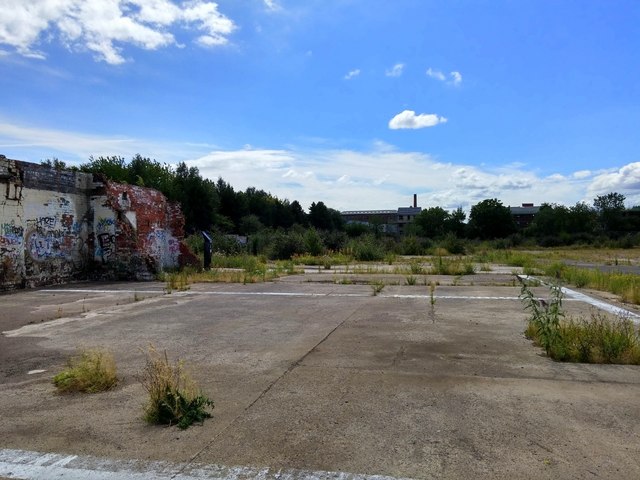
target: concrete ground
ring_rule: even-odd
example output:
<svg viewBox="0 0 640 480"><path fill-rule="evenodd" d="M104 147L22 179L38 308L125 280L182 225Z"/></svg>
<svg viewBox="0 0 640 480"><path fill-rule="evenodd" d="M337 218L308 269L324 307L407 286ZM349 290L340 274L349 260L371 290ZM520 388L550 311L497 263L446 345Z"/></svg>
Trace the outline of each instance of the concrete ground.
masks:
<svg viewBox="0 0 640 480"><path fill-rule="evenodd" d="M414 478L550 478L640 478L640 366L560 364L547 359L522 334L526 317L517 298L520 289L509 273L481 273L468 277L417 277L417 286L403 285L406 276L368 275L391 282L375 297L372 288L338 274L315 272L265 284L194 284L189 291L164 295L162 283L78 285L0 295L0 457L10 449L98 457L104 459L174 462L183 471L212 464L291 472L344 472ZM215 402L214 417L187 430L146 425L141 419L145 393L136 377L146 362L144 350L150 344L188 362L199 385ZM64 360L79 347L103 346L113 350L122 380L114 391L91 395L57 395L50 379L64 366ZM588 314L590 306L569 299L564 303L571 314ZM438 280L432 304L427 283Z"/></svg>

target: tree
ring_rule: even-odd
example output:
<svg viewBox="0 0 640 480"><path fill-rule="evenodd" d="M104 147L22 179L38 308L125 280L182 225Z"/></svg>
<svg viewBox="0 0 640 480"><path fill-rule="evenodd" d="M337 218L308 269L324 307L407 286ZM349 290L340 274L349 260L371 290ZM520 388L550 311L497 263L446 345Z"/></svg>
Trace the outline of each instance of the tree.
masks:
<svg viewBox="0 0 640 480"><path fill-rule="evenodd" d="M504 206L498 199L486 199L471 207L469 224L472 234L482 239L503 238L515 232L516 228L514 221L509 208Z"/></svg>
<svg viewBox="0 0 640 480"><path fill-rule="evenodd" d="M313 202L309 209L309 221L311 225L317 229L322 230L332 230L332 219L331 214L325 204L321 201L317 203Z"/></svg>
<svg viewBox="0 0 640 480"><path fill-rule="evenodd" d="M612 192L605 195L597 196L594 200L594 207L598 213L600 226L602 230L610 234L624 230L623 214L625 209L624 200L625 202L625 195L618 193Z"/></svg>
<svg viewBox="0 0 640 480"><path fill-rule="evenodd" d="M446 230L446 223L450 216L448 212L439 206L435 206L424 210L418 214L414 220L414 222L419 228L423 236L431 238L435 238L443 236Z"/></svg>
<svg viewBox="0 0 640 480"><path fill-rule="evenodd" d="M459 238L463 237L465 232L466 226L465 222L466 218L466 214L461 207L459 207L453 211L445 221L445 230L454 234Z"/></svg>

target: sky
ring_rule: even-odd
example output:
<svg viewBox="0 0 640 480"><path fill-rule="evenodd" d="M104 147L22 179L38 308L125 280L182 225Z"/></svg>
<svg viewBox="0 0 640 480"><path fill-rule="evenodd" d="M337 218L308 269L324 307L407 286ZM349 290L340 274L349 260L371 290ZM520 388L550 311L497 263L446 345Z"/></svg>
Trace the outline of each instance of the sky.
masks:
<svg viewBox="0 0 640 480"><path fill-rule="evenodd" d="M468 208L486 198L497 198L507 205L558 203L569 206L614 191L626 195L628 206L640 205L640 2L633 0L225 0L0 0L0 155L35 163L54 157L74 166L88 161L89 157L119 155L129 159L137 154L171 164L184 161L209 179L221 177L239 191L254 186L282 199L297 200L306 208L318 200L337 210L390 209L410 205L415 192L420 207Z"/></svg>

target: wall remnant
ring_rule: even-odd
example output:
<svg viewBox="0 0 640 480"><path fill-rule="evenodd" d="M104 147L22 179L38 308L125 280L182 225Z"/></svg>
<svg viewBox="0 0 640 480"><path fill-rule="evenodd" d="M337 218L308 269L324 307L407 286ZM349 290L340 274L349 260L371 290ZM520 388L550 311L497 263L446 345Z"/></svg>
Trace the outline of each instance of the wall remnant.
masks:
<svg viewBox="0 0 640 480"><path fill-rule="evenodd" d="M178 205L167 201L163 194L153 189L115 183L99 176L8 159L0 154L0 290L29 287L68 282L75 279L88 278L152 279L156 273L195 260L182 241L184 234L184 217Z"/></svg>

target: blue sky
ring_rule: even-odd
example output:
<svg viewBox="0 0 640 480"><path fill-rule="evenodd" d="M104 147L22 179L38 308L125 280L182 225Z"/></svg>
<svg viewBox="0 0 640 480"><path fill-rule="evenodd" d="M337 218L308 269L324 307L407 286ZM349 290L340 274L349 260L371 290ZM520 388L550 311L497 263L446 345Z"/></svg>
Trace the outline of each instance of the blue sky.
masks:
<svg viewBox="0 0 640 480"><path fill-rule="evenodd" d="M320 200L339 210L391 208L408 205L417 192L421 207L467 208L486 198L497 198L508 204L555 202L571 205L614 190L626 194L629 207L640 203L640 2L621 0L430 1L426 0L219 0L0 0L0 154L34 163L53 156L72 164L85 163L90 155L148 156L167 163L186 162L214 180L220 176L240 190L253 185L282 198L297 199L305 206Z"/></svg>

